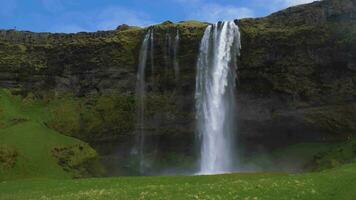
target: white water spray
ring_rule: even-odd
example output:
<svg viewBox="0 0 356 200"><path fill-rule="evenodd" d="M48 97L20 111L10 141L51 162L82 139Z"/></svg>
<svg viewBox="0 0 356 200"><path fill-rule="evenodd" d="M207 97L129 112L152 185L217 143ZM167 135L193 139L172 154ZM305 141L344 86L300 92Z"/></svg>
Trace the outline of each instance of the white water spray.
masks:
<svg viewBox="0 0 356 200"><path fill-rule="evenodd" d="M171 67L171 63L172 55L171 57L172 49L172 38L170 33L168 31L165 36L164 54L165 63L166 67L166 70L169 70L169 67Z"/></svg>
<svg viewBox="0 0 356 200"><path fill-rule="evenodd" d="M173 56L173 63L175 75L176 81L180 80L179 79L180 73L180 68L178 59L178 55L180 39L179 30L177 30L174 43Z"/></svg>
<svg viewBox="0 0 356 200"><path fill-rule="evenodd" d="M154 69L155 71L154 66L154 32L152 28L150 35L150 51L151 67L151 73L154 74Z"/></svg>
<svg viewBox="0 0 356 200"><path fill-rule="evenodd" d="M196 100L197 129L201 143L200 162L200 174L213 174L231 172L234 167L233 165L236 159L234 152L235 114L235 102L236 72L237 67L236 60L241 48L239 27L233 22L225 22L212 25L207 27L201 42L200 51L197 67L196 90L195 96Z"/></svg>
<svg viewBox="0 0 356 200"><path fill-rule="evenodd" d="M137 142L137 148L136 152L138 153L139 157L139 164L140 172L144 174L145 164L144 150L145 148L145 132L144 134L145 122L144 118L145 112L145 103L146 89L145 91L146 83L146 69L148 54L149 45L151 45L151 54L152 70L154 70L153 61L153 31L151 28L146 34L142 43L139 55L139 62L137 76L136 92L137 112L137 122L136 126Z"/></svg>

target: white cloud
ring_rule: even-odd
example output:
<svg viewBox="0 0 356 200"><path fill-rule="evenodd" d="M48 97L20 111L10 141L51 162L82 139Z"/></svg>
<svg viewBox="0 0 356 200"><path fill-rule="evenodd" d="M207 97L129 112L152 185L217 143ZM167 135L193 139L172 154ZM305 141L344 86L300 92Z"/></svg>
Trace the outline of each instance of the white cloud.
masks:
<svg viewBox="0 0 356 200"><path fill-rule="evenodd" d="M50 31L54 32L63 33L69 33L86 32L90 32L90 31L76 24L67 24L63 25L57 25L53 27L52 27Z"/></svg>
<svg viewBox="0 0 356 200"><path fill-rule="evenodd" d="M279 0L277 1L281 1L282 4L286 6L293 6L301 4L311 3L312 2L316 0Z"/></svg>
<svg viewBox="0 0 356 200"><path fill-rule="evenodd" d="M199 20L209 22L225 21L255 16L255 13L250 9L246 7L241 7L233 5L228 5L217 3L211 3L206 0L174 0L175 2L180 3L183 8L183 10L186 14L189 19L195 20Z"/></svg>
<svg viewBox="0 0 356 200"><path fill-rule="evenodd" d="M112 6L106 8L98 13L97 17L95 19L95 23L97 23L97 28L101 30L105 30L114 29L119 25L124 24L139 26L147 26L153 24L154 24L154 22L150 20L150 17L144 13L140 12L138 12L122 7Z"/></svg>
<svg viewBox="0 0 356 200"><path fill-rule="evenodd" d="M50 27L50 31L68 33L96 31L99 30L112 30L116 28L121 24L125 24L139 26L147 26L155 23L150 20L150 16L144 13L138 12L126 8L124 7L110 6L102 9L93 10L89 10L82 12L74 11L60 12L55 19L47 23L53 23L53 26Z"/></svg>
<svg viewBox="0 0 356 200"><path fill-rule="evenodd" d="M254 16L254 12L248 8L244 7L238 7L230 5L210 4L205 4L200 7L194 12L189 17L193 19L205 21L209 22L213 22L231 20L249 17L253 17Z"/></svg>
<svg viewBox="0 0 356 200"><path fill-rule="evenodd" d="M294 6L302 4L310 3L318 0L256 0L254 1L256 5L262 5L259 7L263 7L266 8L271 11L275 11L287 8L287 7Z"/></svg>

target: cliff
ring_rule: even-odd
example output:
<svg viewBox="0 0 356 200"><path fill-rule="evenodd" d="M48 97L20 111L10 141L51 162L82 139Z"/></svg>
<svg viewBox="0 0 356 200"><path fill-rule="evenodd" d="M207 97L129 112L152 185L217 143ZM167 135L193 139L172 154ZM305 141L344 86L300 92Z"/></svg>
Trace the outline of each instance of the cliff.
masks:
<svg viewBox="0 0 356 200"><path fill-rule="evenodd" d="M290 8L273 14L265 18L255 19L245 19L238 22L242 30L243 40L243 47L239 72L240 81L238 92L241 119L240 126L249 137L261 136L266 143L266 139L275 142L282 140L291 141L298 139L328 137L328 136L345 137L355 133L355 126L353 122L356 116L355 97L356 92L355 81L356 50L355 45L355 37L356 25L355 21L356 1L346 0L337 1L329 0Z"/></svg>
<svg viewBox="0 0 356 200"><path fill-rule="evenodd" d="M356 105L356 0L325 0L318 2L289 8L263 18L235 20L241 29L242 39L242 52L239 58L237 94L239 139L247 146L277 147L298 142L346 138L355 133ZM46 126L61 133L84 140L95 146L99 152L105 155L118 151L127 152L133 144L135 125L135 91L138 56L142 39L148 28L120 26L117 30L91 33L61 34L22 32L11 30L0 30L0 87L9 89L14 94L44 103L46 109L52 116L44 119ZM196 62L201 38L207 23L191 22L172 23L168 22L153 26L155 35L154 44L154 71L147 69L147 91L146 134L157 142L156 146L163 152L185 152L191 155L193 151L195 126L194 99ZM180 80L175 79L171 56L167 57L166 36L174 37L178 29L180 36L180 46L177 57L180 65Z"/></svg>

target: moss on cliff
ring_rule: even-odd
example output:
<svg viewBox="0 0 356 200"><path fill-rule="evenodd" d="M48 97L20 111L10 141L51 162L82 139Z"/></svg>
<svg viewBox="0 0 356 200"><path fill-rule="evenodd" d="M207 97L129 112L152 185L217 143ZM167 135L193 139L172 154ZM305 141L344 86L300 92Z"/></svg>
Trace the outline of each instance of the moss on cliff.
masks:
<svg viewBox="0 0 356 200"><path fill-rule="evenodd" d="M351 35L355 29L353 20L334 21L319 23L283 23L277 20L275 15L267 18L256 19L247 19L239 21L243 38L243 46L247 46L250 48L242 51L240 70L242 79L258 79L269 83L272 88L263 88L265 95L271 92L277 92L284 93L292 97L297 105L301 100L305 103L313 104L328 101L322 98L326 93L334 97L327 99L331 101L339 102L346 97L351 98L355 96L355 88L348 71L348 67L353 61L346 55L354 51L354 42ZM305 10L300 10L301 14Z"/></svg>
<svg viewBox="0 0 356 200"><path fill-rule="evenodd" d="M90 177L94 175L99 176L104 175L104 170L97 160L98 156L96 152L86 144L76 144L76 145L56 147L53 148L52 151L53 156L57 159L57 163L67 172L71 173L72 177L77 178Z"/></svg>
<svg viewBox="0 0 356 200"><path fill-rule="evenodd" d="M347 104L345 105L332 106L326 107L314 108L305 110L304 115L306 120L310 123L315 126L319 129L324 131L327 133L331 133L335 136L339 136L341 138L345 138L349 137L354 134L355 126L354 119L356 119L356 104Z"/></svg>
<svg viewBox="0 0 356 200"><path fill-rule="evenodd" d="M307 167L312 170L316 171L320 171L333 168L339 167L346 164L356 162L356 140L351 140L344 142L331 146L328 150L320 152L316 155L313 158L308 164Z"/></svg>
<svg viewBox="0 0 356 200"><path fill-rule="evenodd" d="M135 104L134 97L129 95L114 96L103 95L105 96L93 96L82 98L70 96L58 98L50 102L49 108L51 115L50 119L47 122L48 126L66 135L84 139L87 141L103 140L111 138L111 139L125 135L131 134L134 128Z"/></svg>
<svg viewBox="0 0 356 200"><path fill-rule="evenodd" d="M0 171L4 172L7 170L12 169L15 165L17 160L18 154L18 153L15 148L11 147L7 145L0 145Z"/></svg>

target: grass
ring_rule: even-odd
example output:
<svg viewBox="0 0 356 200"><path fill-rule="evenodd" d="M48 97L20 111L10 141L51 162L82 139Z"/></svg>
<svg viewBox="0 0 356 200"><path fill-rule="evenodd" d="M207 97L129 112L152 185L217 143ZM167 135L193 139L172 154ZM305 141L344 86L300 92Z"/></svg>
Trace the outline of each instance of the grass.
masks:
<svg viewBox="0 0 356 200"><path fill-rule="evenodd" d="M76 145L80 145L84 147L86 151L94 151L85 143L73 138L65 136L45 126L43 120L49 117L43 105L39 103L24 102L24 99L11 95L7 90L0 90L0 145L2 152L2 157L0 164L15 162L13 166L0 168L0 180L26 179L39 178L53 178L68 179L73 176L73 172L64 170L58 163L58 160L54 157L52 152L55 147L67 147ZM7 155L11 156L11 160L5 157ZM5 153L7 152L16 152L14 153Z"/></svg>
<svg viewBox="0 0 356 200"><path fill-rule="evenodd" d="M244 199L255 200L262 199L287 199L324 200L341 199L350 200L356 198L356 164L349 164L338 168L321 172L305 174L236 174L209 176L196 176L186 177L182 176L172 177L144 177L93 179L71 180L44 180L22 181L13 181L0 183L0 200L33 199L51 199L55 200L88 199L123 199L127 200L134 199L153 199L155 200L164 199Z"/></svg>

